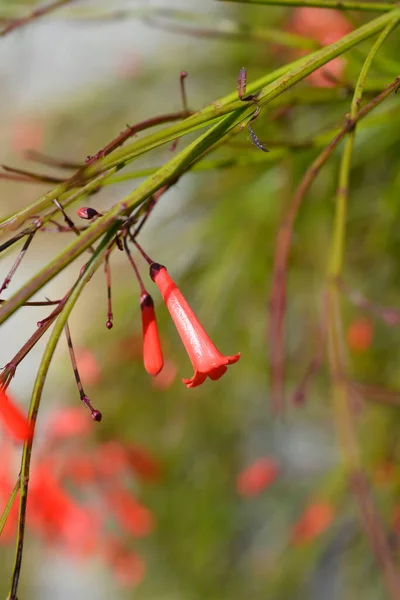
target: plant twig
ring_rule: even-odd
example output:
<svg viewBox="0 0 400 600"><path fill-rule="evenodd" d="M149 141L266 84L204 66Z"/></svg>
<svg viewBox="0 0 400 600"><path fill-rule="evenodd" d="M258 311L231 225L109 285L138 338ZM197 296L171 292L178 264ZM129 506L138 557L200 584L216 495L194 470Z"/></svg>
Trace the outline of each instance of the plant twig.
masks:
<svg viewBox="0 0 400 600"><path fill-rule="evenodd" d="M339 292L336 282L340 278L343 266L347 204L352 153L354 141L356 119L359 114L359 108L366 78L375 55L389 34L398 24L400 19L399 15L392 15L392 19L386 26L370 49L357 81L351 105L349 118L354 124L349 133L341 160L336 200L332 242L328 272L328 337L329 359L333 392L333 405L336 422L336 426L344 461L344 465L349 477L349 484L354 494L365 531L375 558L382 571L383 579L390 597L395 600L400 599L400 576L390 550L385 531L375 508L369 487L362 467L351 407L348 386L346 382Z"/></svg>
<svg viewBox="0 0 400 600"><path fill-rule="evenodd" d="M270 375L271 398L273 409L278 412L283 411L284 403L285 349L284 330L284 320L286 308L286 285L288 261L294 223L306 193L322 168L340 142L359 120L368 114L400 86L400 77L398 77L377 96L361 109L354 119L346 119L342 128L306 171L295 193L288 209L279 227L275 248L269 311L269 353Z"/></svg>
<svg viewBox="0 0 400 600"><path fill-rule="evenodd" d="M394 4L385 2L361 2L349 0L217 0L219 1L244 4L268 5L285 6L293 6L330 8L340 10L349 10L371 12L388 12L393 10Z"/></svg>
<svg viewBox="0 0 400 600"><path fill-rule="evenodd" d="M57 321L48 342L40 365L37 374L30 404L28 417L33 431L32 438L24 442L21 465L20 484L20 498L16 550L10 590L8 600L17 600L17 593L20 575L24 542L30 467L35 426L43 389L48 370L57 344L67 321L68 317L87 282L93 273L100 265L107 247L115 232L112 230L104 236L104 238L89 261L69 295L61 310Z"/></svg>
<svg viewBox="0 0 400 600"><path fill-rule="evenodd" d="M26 16L22 18L13 20L0 32L0 36L4 36L8 34L18 28L20 28L41 17L65 5L70 4L77 0L58 0L34 9L31 13Z"/></svg>

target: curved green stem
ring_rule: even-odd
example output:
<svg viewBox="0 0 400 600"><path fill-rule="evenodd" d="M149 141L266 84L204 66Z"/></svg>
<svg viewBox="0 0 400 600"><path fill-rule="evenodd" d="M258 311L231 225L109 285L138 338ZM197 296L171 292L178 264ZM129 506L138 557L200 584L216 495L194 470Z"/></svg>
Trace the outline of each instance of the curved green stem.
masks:
<svg viewBox="0 0 400 600"><path fill-rule="evenodd" d="M400 9L393 9L391 13L383 15L362 26L345 36L340 40L292 63L265 75L247 86L247 94L259 93L258 99L260 107L269 103L315 70L359 43L380 32L396 15L400 13ZM237 99L237 92L235 91L192 115L183 121L119 148L106 157L86 169L84 173L86 177L93 177L114 167L121 168L142 154L212 123L224 116L233 113L238 116L243 112L243 102ZM25 220L38 214L68 190L68 182L58 186L38 200L21 211L5 219L0 225L0 229L6 230L18 228ZM249 103L247 117L255 110L253 103Z"/></svg>
<svg viewBox="0 0 400 600"><path fill-rule="evenodd" d="M96 269L100 266L101 262L115 231L111 230L106 235L92 256L83 273L75 285L55 324L49 339L38 370L30 403L28 417L34 431L44 385L52 358L58 342L68 318L84 287ZM21 465L20 480L19 478L20 502L16 546L16 552L10 592L8 600L17 600L17 593L22 559L25 531L25 525L29 483L30 467L34 435L32 438L24 443Z"/></svg>
<svg viewBox="0 0 400 600"><path fill-rule="evenodd" d="M342 323L339 292L337 282L343 267L347 207L351 162L355 133L355 126L364 89L365 81L376 53L392 30L399 24L400 18L397 14L388 23L371 48L360 72L351 104L349 122L354 124L348 136L340 165L330 263L328 269L328 324L327 328L329 357L333 394L333 404L336 421L336 425L350 486L356 498L364 526L376 559L382 570L385 583L391 598L398 600L400 596L400 578L387 541L385 532L376 513L368 485L362 467L350 403L348 386L345 375L345 354L342 342Z"/></svg>

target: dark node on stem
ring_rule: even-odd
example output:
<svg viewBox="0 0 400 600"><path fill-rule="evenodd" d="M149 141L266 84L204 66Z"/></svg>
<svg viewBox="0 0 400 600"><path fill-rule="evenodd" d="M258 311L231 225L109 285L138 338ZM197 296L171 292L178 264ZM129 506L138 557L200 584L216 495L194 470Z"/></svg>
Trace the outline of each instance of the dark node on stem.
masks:
<svg viewBox="0 0 400 600"><path fill-rule="evenodd" d="M113 325L113 322L111 320L107 320L106 325L107 329L110 329L108 330L112 329Z"/></svg>
<svg viewBox="0 0 400 600"><path fill-rule="evenodd" d="M154 303L152 297L146 292L142 294L140 298L140 308L143 309L146 307L154 307Z"/></svg>
<svg viewBox="0 0 400 600"><path fill-rule="evenodd" d="M115 242L118 249L118 250L122 251L124 250L123 243L118 234L115 238Z"/></svg>
<svg viewBox="0 0 400 600"><path fill-rule="evenodd" d="M157 274L161 269L165 269L166 267L158 263L153 262L150 265L149 273L152 280L154 281L155 277Z"/></svg>
<svg viewBox="0 0 400 600"><path fill-rule="evenodd" d="M238 78L238 82L237 86L238 96L240 100L243 100L246 92L247 81L247 77L246 68L242 67L239 72Z"/></svg>
<svg viewBox="0 0 400 600"><path fill-rule="evenodd" d="M82 207L78 209L77 210L77 214L80 218L88 220L90 220L98 216L102 216L103 215L96 210L96 209L89 207Z"/></svg>
<svg viewBox="0 0 400 600"><path fill-rule="evenodd" d="M265 148L252 128L250 124L248 124L248 127L250 134L252 142L257 148L264 152L268 152L270 151L266 148Z"/></svg>

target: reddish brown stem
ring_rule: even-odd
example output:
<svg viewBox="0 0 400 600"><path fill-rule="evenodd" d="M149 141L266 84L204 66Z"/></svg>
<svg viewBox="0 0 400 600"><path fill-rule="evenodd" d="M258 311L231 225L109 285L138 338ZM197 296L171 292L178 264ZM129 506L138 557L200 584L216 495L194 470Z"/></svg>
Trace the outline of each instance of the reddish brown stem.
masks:
<svg viewBox="0 0 400 600"><path fill-rule="evenodd" d="M0 32L0 36L4 36L18 28L22 27L35 20L67 4L69 4L77 0L58 0L45 5L44 5L33 10L31 13L24 17L19 19L16 19L11 22Z"/></svg>
<svg viewBox="0 0 400 600"><path fill-rule="evenodd" d="M305 173L279 228L275 248L269 311L269 329L268 333L269 345L270 385L272 406L275 412L281 413L284 408L285 347L284 332L284 320L286 308L286 284L288 261L294 223L305 195L321 169L327 161L346 134L354 128L357 121L364 117L393 92L397 90L400 84L400 77L398 77L377 96L361 109L353 120L346 119L345 123L342 128L329 144L312 163Z"/></svg>

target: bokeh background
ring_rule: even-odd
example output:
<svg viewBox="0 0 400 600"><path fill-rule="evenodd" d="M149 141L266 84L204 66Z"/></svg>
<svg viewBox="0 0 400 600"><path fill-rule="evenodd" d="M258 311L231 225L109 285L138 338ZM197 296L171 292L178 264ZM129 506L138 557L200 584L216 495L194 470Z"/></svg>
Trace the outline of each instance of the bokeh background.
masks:
<svg viewBox="0 0 400 600"><path fill-rule="evenodd" d="M245 131L216 152L215 157L235 158L234 167L188 173L161 199L141 236L146 252L167 266L220 350L229 355L241 351L241 359L222 379L188 391L180 379L191 375L191 367L172 322L152 283L146 279L155 301L167 361L163 373L153 382L142 368L139 289L124 255L114 251L111 259L114 327L108 332L105 278L101 268L86 288L69 322L86 391L104 418L97 425L79 402L65 340L61 338L45 389L34 450L38 470L43 467L50 500L58 483L69 497L62 515L32 498L19 598L137 598L141 600L240 599L376 599L388 597L344 473L332 414L331 391L326 362L313 379L300 406L289 402L284 417L275 418L270 409L267 336L268 302L277 229L301 176L316 154L315 141L342 123L350 107L350 93L371 40L345 55L347 59L304 83L261 114L253 128L270 151L254 167L245 163L259 153ZM103 146L127 125L151 116L180 109L179 73L186 69L189 106L196 110L235 89L239 68L246 65L249 81L321 44L329 43L371 17L354 12L347 16L292 9L232 5L210 1L108 2L81 0L3 38L0 47L0 163L59 175L63 172L32 163L23 154L29 148L78 163ZM400 109L398 96L391 97L358 130L352 166L344 278L350 289L359 291L377 305L399 306L399 177L398 170ZM287 324L288 370L285 386L289 400L315 352L318 341L340 153L338 149L309 192L296 223L290 261ZM369 395L354 397L357 431L364 467L396 561L400 531L398 494L400 485L397 394L387 397L382 390L380 405L370 401ZM399 331L379 319L380 312L363 311L342 295L349 378L368 385L399 390ZM33 331L47 309L24 308L1 328L0 363L6 364ZM36 237L6 297L63 247L72 234L46 232ZM379 53L368 80L367 97L382 90L400 71L398 32L393 34ZM0 181L0 209L4 216L50 189L49 185ZM46 339L41 341L19 368L10 390L26 406ZM0 539L0 596L7 597L14 553L12 529ZM134 188L139 178L105 188L90 200L98 210L107 209ZM82 260L48 284L36 298L61 297L75 279ZM20 450L2 433L1 473L12 472L17 478ZM129 171L160 165L172 156L169 147L163 147L134 161ZM30 12L35 2L0 1L0 17L10 18ZM14 250L1 257L1 273L5 275L15 258ZM7 501L7 481L3 478L2 505ZM145 279L148 269L138 260Z"/></svg>

